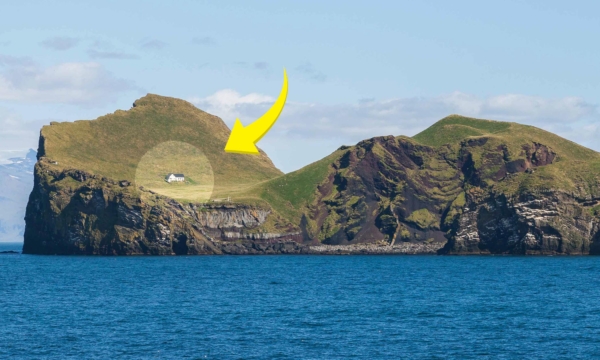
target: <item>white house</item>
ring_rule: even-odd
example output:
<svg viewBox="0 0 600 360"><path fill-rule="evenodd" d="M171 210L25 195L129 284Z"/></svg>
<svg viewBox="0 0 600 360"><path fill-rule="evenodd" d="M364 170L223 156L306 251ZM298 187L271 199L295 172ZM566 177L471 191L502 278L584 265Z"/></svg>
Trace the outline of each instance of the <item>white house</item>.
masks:
<svg viewBox="0 0 600 360"><path fill-rule="evenodd" d="M178 174L170 173L166 176L165 181L169 183L174 182L181 182L185 181L185 179L184 174Z"/></svg>

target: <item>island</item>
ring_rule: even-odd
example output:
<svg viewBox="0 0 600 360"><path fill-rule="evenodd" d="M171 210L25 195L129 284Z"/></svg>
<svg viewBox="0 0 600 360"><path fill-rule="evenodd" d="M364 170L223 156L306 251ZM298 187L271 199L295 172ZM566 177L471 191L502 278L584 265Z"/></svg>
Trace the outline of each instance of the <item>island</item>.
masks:
<svg viewBox="0 0 600 360"><path fill-rule="evenodd" d="M33 189L27 206L23 254L136 255L269 254L600 254L600 153L533 126L450 115L413 137L388 135L367 139L352 146L342 146L330 155L295 172L284 174L276 168L263 150L258 156L223 152L230 130L222 120L183 100L148 94L126 111L119 110L95 120L53 123L41 129ZM167 182L165 176L181 171L181 181Z"/></svg>

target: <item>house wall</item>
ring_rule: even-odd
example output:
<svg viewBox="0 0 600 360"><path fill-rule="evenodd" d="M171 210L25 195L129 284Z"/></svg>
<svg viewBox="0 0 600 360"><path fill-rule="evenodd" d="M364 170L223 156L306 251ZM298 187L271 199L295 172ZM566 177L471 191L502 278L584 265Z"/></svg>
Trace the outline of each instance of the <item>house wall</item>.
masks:
<svg viewBox="0 0 600 360"><path fill-rule="evenodd" d="M167 182L181 182L185 181L185 178L171 177L170 176L167 180Z"/></svg>

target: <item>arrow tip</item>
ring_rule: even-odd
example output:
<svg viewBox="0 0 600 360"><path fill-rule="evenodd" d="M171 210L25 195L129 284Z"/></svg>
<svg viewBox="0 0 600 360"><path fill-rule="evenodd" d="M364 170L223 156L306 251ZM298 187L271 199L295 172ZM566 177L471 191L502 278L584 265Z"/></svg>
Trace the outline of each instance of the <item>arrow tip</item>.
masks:
<svg viewBox="0 0 600 360"><path fill-rule="evenodd" d="M224 150L229 153L247 154L251 154L258 155L259 151L253 142L251 138L246 132L244 127L237 118L232 130L229 138L227 142Z"/></svg>

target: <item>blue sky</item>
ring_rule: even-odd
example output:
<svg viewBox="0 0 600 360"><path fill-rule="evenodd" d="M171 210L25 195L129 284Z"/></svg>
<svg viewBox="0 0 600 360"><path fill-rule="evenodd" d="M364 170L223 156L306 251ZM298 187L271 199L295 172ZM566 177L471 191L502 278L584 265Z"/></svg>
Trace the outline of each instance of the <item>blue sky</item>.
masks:
<svg viewBox="0 0 600 360"><path fill-rule="evenodd" d="M221 117L230 126L238 115L244 124L258 117L280 91L283 66L289 73L288 105L272 131L259 143L283 171L291 171L326 155L339 146L377 135L413 135L449 113L528 123L549 130L598 150L600 74L597 70L600 48L596 45L600 29L600 2L518 1L487 2L475 1L325 1L213 1L21 1L4 4L0 31L0 160L36 146L39 127L46 122L91 119L118 109L128 109L133 101L149 92L182 98Z"/></svg>

